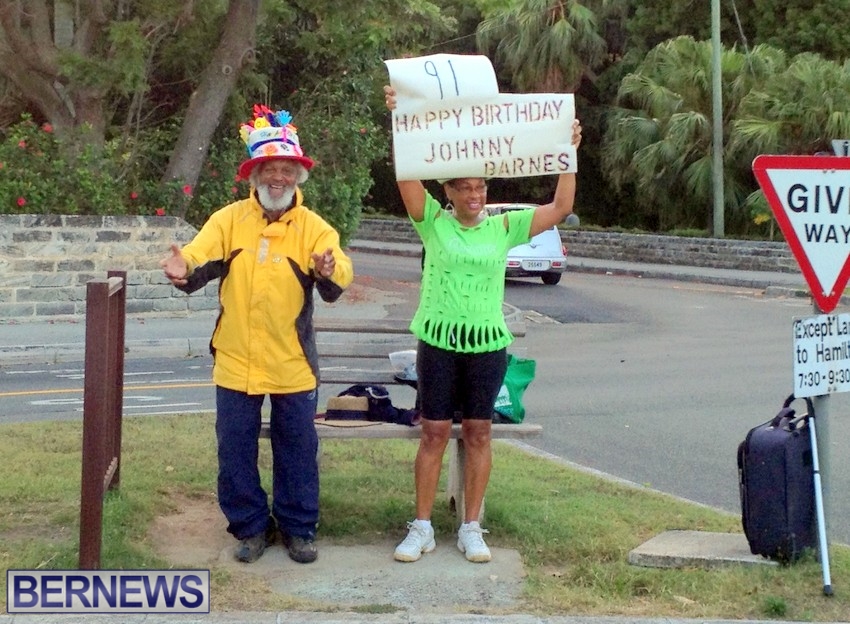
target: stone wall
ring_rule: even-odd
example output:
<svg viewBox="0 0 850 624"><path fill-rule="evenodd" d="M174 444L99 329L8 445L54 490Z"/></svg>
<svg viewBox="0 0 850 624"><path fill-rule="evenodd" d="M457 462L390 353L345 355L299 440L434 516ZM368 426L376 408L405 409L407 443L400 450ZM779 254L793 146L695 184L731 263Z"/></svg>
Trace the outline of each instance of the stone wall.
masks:
<svg viewBox="0 0 850 624"><path fill-rule="evenodd" d="M127 270L127 293L126 308L128 313L185 313L192 310L217 308L217 281L207 285L204 291L188 296L174 288L164 276L158 263L168 253L171 242L183 244L191 239L197 231L182 220L171 217L40 215L0 215L0 319L82 315L85 311L86 283L93 279L105 279L109 270Z"/></svg>
<svg viewBox="0 0 850 624"><path fill-rule="evenodd" d="M0 215L0 320L84 315L87 282L93 279L104 279L109 270L127 270L127 313L179 314L217 308L217 281L212 282L202 291L188 296L172 287L163 275L158 263L167 254L171 243L185 244L197 231L183 220L172 217L130 216ZM641 262L753 270L795 272L800 270L785 242L758 242L566 230L561 234L572 256ZM363 219L355 238L399 242L419 243L407 219Z"/></svg>
<svg viewBox="0 0 850 624"><path fill-rule="evenodd" d="M684 265L728 269L763 271L798 272L799 267L786 242L767 242L724 239L677 237L658 235L587 231L579 229L561 230L561 237L567 246L571 256L657 264ZM364 219L355 237L370 240L383 240L389 242L419 242L416 234L407 219Z"/></svg>

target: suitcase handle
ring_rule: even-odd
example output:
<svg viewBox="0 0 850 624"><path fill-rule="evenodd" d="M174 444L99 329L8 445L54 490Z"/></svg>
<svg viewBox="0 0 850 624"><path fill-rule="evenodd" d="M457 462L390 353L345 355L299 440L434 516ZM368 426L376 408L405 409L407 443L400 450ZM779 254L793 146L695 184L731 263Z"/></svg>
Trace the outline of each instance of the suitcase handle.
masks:
<svg viewBox="0 0 850 624"><path fill-rule="evenodd" d="M771 420L770 425L771 427L775 428L779 426L783 420L792 420L796 414L795 410L791 408L786 405L781 409L775 417Z"/></svg>
<svg viewBox="0 0 850 624"><path fill-rule="evenodd" d="M786 399L783 404L783 410L774 418L774 422L778 425L778 420L785 410L789 408L792 402L798 398L792 393ZM815 418L815 413L813 405L810 397L802 397L806 404L807 409L807 413L802 416L806 418ZM791 410L792 414L789 416L793 418L793 410Z"/></svg>
<svg viewBox="0 0 850 624"><path fill-rule="evenodd" d="M806 402L806 413L801 417L807 419L815 417L815 407L810 397L801 397L802 400ZM798 398L791 393L782 405L782 411L779 412L774 420L775 422L778 417ZM793 409L791 416L793 419Z"/></svg>
<svg viewBox="0 0 850 624"><path fill-rule="evenodd" d="M807 413L797 417L794 410L789 408L783 408L770 422L768 426L774 429L779 427L783 427L788 431L795 431L805 425L808 421L809 415Z"/></svg>

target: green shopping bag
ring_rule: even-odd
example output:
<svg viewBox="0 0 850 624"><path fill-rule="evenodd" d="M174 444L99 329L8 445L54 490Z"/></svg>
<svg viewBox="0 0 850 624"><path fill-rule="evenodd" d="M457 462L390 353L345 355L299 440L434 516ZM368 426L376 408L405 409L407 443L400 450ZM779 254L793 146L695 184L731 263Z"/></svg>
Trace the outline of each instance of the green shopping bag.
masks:
<svg viewBox="0 0 850 624"><path fill-rule="evenodd" d="M534 378L536 370L536 361L532 359L520 358L508 353L508 365L504 380L494 405L494 410L506 422L521 423L526 415L522 400L525 391Z"/></svg>

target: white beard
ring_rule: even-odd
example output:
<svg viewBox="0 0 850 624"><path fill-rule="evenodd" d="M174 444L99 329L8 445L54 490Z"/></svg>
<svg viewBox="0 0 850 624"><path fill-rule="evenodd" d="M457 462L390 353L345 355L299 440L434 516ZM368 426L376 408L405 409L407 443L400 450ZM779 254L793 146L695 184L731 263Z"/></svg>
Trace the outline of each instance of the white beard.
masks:
<svg viewBox="0 0 850 624"><path fill-rule="evenodd" d="M286 188L283 195L277 199L272 199L269 189L269 185L258 185L256 189L259 201L261 205L266 211L273 212L284 210L290 206L295 192L295 186Z"/></svg>

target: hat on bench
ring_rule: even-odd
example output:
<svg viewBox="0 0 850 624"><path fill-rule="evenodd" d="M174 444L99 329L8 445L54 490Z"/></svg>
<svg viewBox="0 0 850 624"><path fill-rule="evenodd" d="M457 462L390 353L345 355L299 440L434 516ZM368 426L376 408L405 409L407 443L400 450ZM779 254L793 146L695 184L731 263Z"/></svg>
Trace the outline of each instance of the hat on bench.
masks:
<svg viewBox="0 0 850 624"><path fill-rule="evenodd" d="M365 421L369 420L369 402L367 397L363 396L339 396L329 398L326 409L325 420L360 420Z"/></svg>

